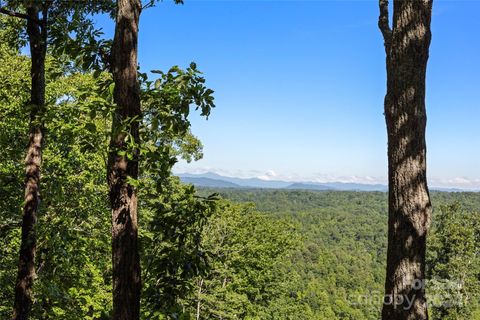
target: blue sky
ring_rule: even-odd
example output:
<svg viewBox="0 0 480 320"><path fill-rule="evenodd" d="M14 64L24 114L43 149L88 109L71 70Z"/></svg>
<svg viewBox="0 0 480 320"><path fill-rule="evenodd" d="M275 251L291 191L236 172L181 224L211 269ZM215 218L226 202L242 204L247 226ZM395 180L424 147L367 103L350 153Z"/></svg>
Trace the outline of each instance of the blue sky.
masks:
<svg viewBox="0 0 480 320"><path fill-rule="evenodd" d="M139 59L142 70L167 69L173 65L187 66L193 60L204 73L209 87L215 90L216 108L208 121L196 116L192 117L192 130L204 143L204 159L192 164L178 163L175 172L200 172L211 171L232 176L325 181L385 182L387 174L386 135L383 113L383 99L385 92L385 61L382 37L377 27L378 1L185 1L185 5L175 5L166 0L142 13L140 26ZM480 152L478 146L480 139L480 63L478 59L480 51L480 21L477 16L480 9L480 1L438 1L434 3L433 34L427 78L427 113L428 176L433 186L480 187ZM113 22L101 21L107 34L111 33Z"/></svg>

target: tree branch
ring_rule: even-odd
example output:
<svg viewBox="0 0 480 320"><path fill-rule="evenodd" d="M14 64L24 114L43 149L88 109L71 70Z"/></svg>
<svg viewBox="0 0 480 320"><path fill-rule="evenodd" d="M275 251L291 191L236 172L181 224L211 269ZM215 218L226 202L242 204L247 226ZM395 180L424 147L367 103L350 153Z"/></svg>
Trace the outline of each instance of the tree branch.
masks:
<svg viewBox="0 0 480 320"><path fill-rule="evenodd" d="M379 0L379 5L380 13L378 22L378 26L382 33L384 40L385 47L386 49L390 46L392 34L392 31L389 24L389 8L388 10L389 1L387 0Z"/></svg>
<svg viewBox="0 0 480 320"><path fill-rule="evenodd" d="M41 29L42 40L43 40L45 44L47 42L47 38L48 32L47 33L48 27L48 12L50 5L51 7L52 1L50 0L46 0L44 5L43 8L42 12Z"/></svg>
<svg viewBox="0 0 480 320"><path fill-rule="evenodd" d="M151 0L149 1L142 6L141 10L143 11L143 10L154 6L155 2L155 0Z"/></svg>
<svg viewBox="0 0 480 320"><path fill-rule="evenodd" d="M9 10L5 8L0 8L0 13L10 16L24 19L33 21L34 22L39 25L43 24L42 23L42 22L37 19L35 19L31 17L26 14L13 11Z"/></svg>

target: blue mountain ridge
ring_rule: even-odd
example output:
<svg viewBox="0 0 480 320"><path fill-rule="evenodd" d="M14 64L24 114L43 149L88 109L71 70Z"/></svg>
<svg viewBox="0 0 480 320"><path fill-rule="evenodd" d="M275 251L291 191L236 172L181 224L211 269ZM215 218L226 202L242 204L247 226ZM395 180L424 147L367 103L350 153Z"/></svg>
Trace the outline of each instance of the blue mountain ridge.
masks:
<svg viewBox="0 0 480 320"><path fill-rule="evenodd" d="M349 191L387 191L387 186L380 184L365 184L353 183L331 182L324 183L310 182L291 182L279 180L264 180L257 178L245 178L229 177L210 172L199 174L177 174L184 183L190 183L196 186L203 187L232 188L255 188L278 189L305 190L311 190L324 191L328 190Z"/></svg>
<svg viewBox="0 0 480 320"><path fill-rule="evenodd" d="M257 178L243 178L223 176L212 172L196 174L183 173L178 175L183 182L192 184L198 187L225 188L250 188L273 189L307 190L324 191L330 190L345 191L373 191L388 192L388 186L383 184L371 184L336 182L327 182L323 183L313 182L293 182L278 180L265 180ZM450 192L477 191L479 190L470 190L458 188L438 187L430 187L430 189L435 191Z"/></svg>

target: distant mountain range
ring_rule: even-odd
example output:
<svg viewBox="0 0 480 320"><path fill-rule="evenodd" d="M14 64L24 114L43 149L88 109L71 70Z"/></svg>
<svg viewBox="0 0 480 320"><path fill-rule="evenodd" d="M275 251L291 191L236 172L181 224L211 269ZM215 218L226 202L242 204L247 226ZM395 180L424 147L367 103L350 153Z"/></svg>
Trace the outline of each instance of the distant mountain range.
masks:
<svg viewBox="0 0 480 320"><path fill-rule="evenodd" d="M264 180L257 178L240 178L224 176L211 172L200 174L180 174L178 175L183 182L192 184L200 187L223 188L256 188L279 189L304 190L308 190L325 191L329 190L348 191L387 191L387 186L380 184L365 184L353 183L331 182L326 183L308 182L292 182L277 180Z"/></svg>
<svg viewBox="0 0 480 320"><path fill-rule="evenodd" d="M183 182L186 183L192 184L196 186L206 187L219 188L241 188L241 186L231 182L203 177L180 177Z"/></svg>
<svg viewBox="0 0 480 320"><path fill-rule="evenodd" d="M346 183L342 182L327 182L323 183L311 182L292 182L277 180L265 180L257 178L240 178L223 176L212 172L198 174L177 174L183 182L192 184L199 187L222 188L254 188L277 189L304 190L325 191L329 190L346 191L379 191L384 192L388 191L387 185L379 184ZM449 192L473 191L456 188L431 187L430 190Z"/></svg>

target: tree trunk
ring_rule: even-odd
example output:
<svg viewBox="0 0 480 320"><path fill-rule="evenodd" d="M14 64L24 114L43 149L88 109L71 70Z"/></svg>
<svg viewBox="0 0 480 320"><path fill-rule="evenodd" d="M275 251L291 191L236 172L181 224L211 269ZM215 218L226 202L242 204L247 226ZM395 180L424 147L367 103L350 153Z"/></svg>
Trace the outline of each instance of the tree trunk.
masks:
<svg viewBox="0 0 480 320"><path fill-rule="evenodd" d="M199 320L200 318L201 302L201 298L203 282L203 280L204 282L203 277L199 283L199 288L197 298L197 303L196 316L196 320Z"/></svg>
<svg viewBox="0 0 480 320"><path fill-rule="evenodd" d="M31 57L31 81L30 116L29 141L25 161L26 170L25 183L25 191L22 226L21 242L17 277L15 291L13 319L18 320L28 319L32 304L32 287L35 275L36 234L35 227L40 200L40 169L42 161L42 147L43 133L41 117L44 109L45 99L45 60L47 41L47 35L46 26L41 27L36 21L38 21L38 9L34 6L27 8L27 28ZM46 15L42 18L46 22Z"/></svg>
<svg viewBox="0 0 480 320"><path fill-rule="evenodd" d="M116 108L113 118L108 171L109 192L112 211L112 251L113 273L113 320L126 320L139 319L141 282L140 273L140 263L137 239L137 193L134 187L129 183L127 178L138 179L138 147L131 148L127 146L126 138L130 139L128 143L134 142L137 147L139 140L139 131L138 122L141 116L139 88L137 77L137 49L138 27L141 5L140 0L118 0L115 33L112 51L112 71L115 84L114 97Z"/></svg>
<svg viewBox="0 0 480 320"><path fill-rule="evenodd" d="M432 0L394 0L393 26L390 30L388 22L388 1L380 0L380 12L379 25L385 40L387 75L387 93L385 99L385 114L388 136L389 206L387 266L385 289L385 299L382 312L382 320L423 320L428 318L424 284L426 237L432 211L426 176L426 152L425 131L426 127L425 84L426 72L431 36L430 26L432 6Z"/></svg>

